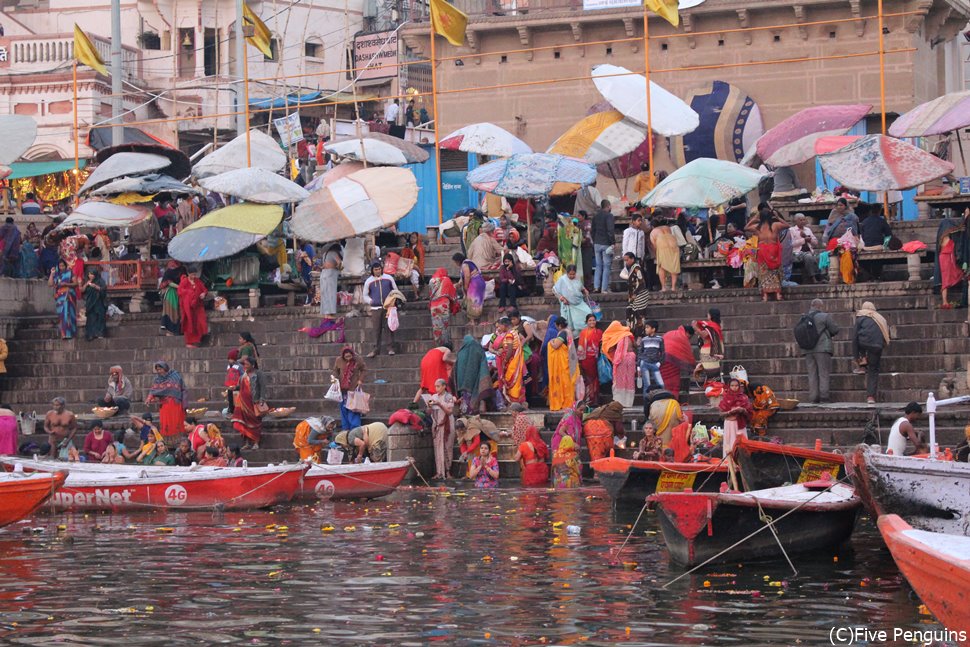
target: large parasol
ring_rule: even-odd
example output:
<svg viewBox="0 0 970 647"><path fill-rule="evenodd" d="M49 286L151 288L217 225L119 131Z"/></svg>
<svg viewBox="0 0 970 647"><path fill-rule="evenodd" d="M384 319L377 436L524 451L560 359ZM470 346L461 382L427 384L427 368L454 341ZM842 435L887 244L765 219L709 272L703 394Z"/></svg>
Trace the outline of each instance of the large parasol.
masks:
<svg viewBox="0 0 970 647"><path fill-rule="evenodd" d="M918 137L943 134L970 126L970 91L963 91L944 95L933 100L919 105L897 118L888 130L889 134L895 137Z"/></svg>
<svg viewBox="0 0 970 647"><path fill-rule="evenodd" d="M392 146L400 150L403 154L408 164L419 164L428 160L430 155L428 151L418 145L393 136L378 132L370 132L359 137L355 136L348 136L336 137L330 140L329 144L335 144L356 139L375 140Z"/></svg>
<svg viewBox="0 0 970 647"><path fill-rule="evenodd" d="M824 171L842 185L861 191L877 191L906 190L944 176L952 172L954 168L952 164L899 139L877 134L863 137L857 141L832 152L817 156Z"/></svg>
<svg viewBox="0 0 970 647"><path fill-rule="evenodd" d="M767 165L773 168L792 166L809 160L815 157L814 144L819 137L844 135L854 125L869 113L872 107L870 104L853 104L851 105L823 105L805 109L789 117L770 129L758 139L755 145L758 157Z"/></svg>
<svg viewBox="0 0 970 647"><path fill-rule="evenodd" d="M299 202L309 197L309 193L297 184L275 173L259 168L243 168L200 179L199 184L205 189L224 195L235 197L248 202L264 204L282 204Z"/></svg>
<svg viewBox="0 0 970 647"><path fill-rule="evenodd" d="M474 189L488 192L504 197L525 198L549 195L566 195L594 182L596 178L596 169L583 160L575 158L543 153L512 155L510 158L491 161L474 169L467 174L467 179Z"/></svg>
<svg viewBox="0 0 970 647"><path fill-rule="evenodd" d="M193 168L193 175L199 178L207 177L249 166L275 172L280 170L286 165L286 156L275 139L261 131L255 129L250 131L250 157L251 163L247 165L247 149L246 134L239 135L222 147L204 157Z"/></svg>
<svg viewBox="0 0 970 647"><path fill-rule="evenodd" d="M135 176L165 169L171 163L168 157L154 154L131 152L122 152L111 156L101 163L97 167L88 177L80 188L78 193L84 193L89 190L115 179L127 176Z"/></svg>
<svg viewBox="0 0 970 647"><path fill-rule="evenodd" d="M215 260L233 255L256 243L270 234L281 222L283 214L282 206L241 203L213 211L187 227L169 242L168 248L169 254L173 259L187 263L195 263Z"/></svg>
<svg viewBox="0 0 970 647"><path fill-rule="evenodd" d="M616 110L643 127L647 127L646 92L646 80L644 76L630 73L629 69L609 64L602 64L593 67L592 78L597 90ZM699 116L692 108L679 98L651 80L651 114L650 125L654 132L668 137L690 133L699 126Z"/></svg>
<svg viewBox="0 0 970 647"><path fill-rule="evenodd" d="M352 160L380 166L403 166L409 163L403 151L398 147L376 139L366 138L350 138L335 143L331 142L325 145L325 151Z"/></svg>
<svg viewBox="0 0 970 647"><path fill-rule="evenodd" d="M408 214L417 201L418 189L416 178L410 169L390 167L374 167L360 170L338 179L316 191L296 208L290 225L294 235L302 239L320 243L324 243L361 235L392 225Z"/></svg>
<svg viewBox="0 0 970 647"><path fill-rule="evenodd" d="M357 171L365 169L364 165L360 162L345 160L339 164L335 164L332 168L317 176L309 183L305 187L308 192L313 193L339 179Z"/></svg>
<svg viewBox="0 0 970 647"><path fill-rule="evenodd" d="M440 140L439 147L443 150L449 150L466 152L489 156L506 157L516 154L527 154L533 152L530 146L504 129L491 123L484 122L469 125L454 131Z"/></svg>
<svg viewBox="0 0 970 647"><path fill-rule="evenodd" d="M583 159L592 164L599 164L609 162L632 152L646 140L646 128L626 118L617 110L609 110L587 116L574 125L556 140L546 152L552 154L558 154Z"/></svg>
<svg viewBox="0 0 970 647"><path fill-rule="evenodd" d="M0 180L7 177L12 173L9 165L21 157L34 142L37 135L37 125L32 117L21 115L1 115L0 120L0 158Z"/></svg>
<svg viewBox="0 0 970 647"><path fill-rule="evenodd" d="M111 181L92 191L91 194L95 196L103 196L126 193L133 193L144 194L148 201L148 196L160 193L169 193L179 195L202 194L200 190L167 175L152 173L151 174L133 177L124 177Z"/></svg>
<svg viewBox="0 0 970 647"><path fill-rule="evenodd" d="M129 227L142 222L153 215L149 208L126 206L100 201L85 201L76 207L68 217L59 225L56 229L66 229L74 226L107 228L112 227Z"/></svg>
<svg viewBox="0 0 970 647"><path fill-rule="evenodd" d="M699 158L674 171L642 199L641 205L653 207L698 208L713 208L726 203L733 199L744 195L756 187L763 176L760 172L733 162L708 158Z"/></svg>

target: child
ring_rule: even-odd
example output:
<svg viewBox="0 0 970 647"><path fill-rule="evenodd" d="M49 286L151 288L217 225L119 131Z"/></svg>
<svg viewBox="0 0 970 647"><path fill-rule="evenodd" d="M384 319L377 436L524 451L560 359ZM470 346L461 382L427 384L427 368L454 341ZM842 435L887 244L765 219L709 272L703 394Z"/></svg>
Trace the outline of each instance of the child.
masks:
<svg viewBox="0 0 970 647"><path fill-rule="evenodd" d="M664 362L665 352L663 339L658 333L658 324L656 320L649 320L644 325L645 336L641 338L638 344L638 361L642 384L642 388L644 399L652 388L665 388L660 372L660 365Z"/></svg>
<svg viewBox="0 0 970 647"><path fill-rule="evenodd" d="M230 416L233 414L235 406L235 393L238 389L239 382L242 374L242 366L238 363L239 353L238 349L232 349L228 355L229 364L224 384L226 388L227 406L226 412Z"/></svg>
<svg viewBox="0 0 970 647"><path fill-rule="evenodd" d="M493 454L488 443L482 443L479 448L479 456L473 459L469 472L469 477L475 480L476 487L483 488L493 488L497 486L499 477L499 465L497 460Z"/></svg>

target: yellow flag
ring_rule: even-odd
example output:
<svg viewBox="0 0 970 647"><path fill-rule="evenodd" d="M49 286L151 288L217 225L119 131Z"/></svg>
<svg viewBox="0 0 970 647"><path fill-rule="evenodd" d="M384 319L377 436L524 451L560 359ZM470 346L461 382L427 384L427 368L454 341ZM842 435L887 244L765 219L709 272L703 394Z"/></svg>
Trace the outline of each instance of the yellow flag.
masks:
<svg viewBox="0 0 970 647"><path fill-rule="evenodd" d="M468 16L445 0L430 0L430 9L433 31L446 38L452 45L459 47L464 44L466 27Z"/></svg>
<svg viewBox="0 0 970 647"><path fill-rule="evenodd" d="M260 18L249 9L248 5L243 3L243 14L244 26L252 26L254 30L252 37L247 37L247 41L258 49L268 58L272 58L273 56L271 45L272 37L270 31Z"/></svg>
<svg viewBox="0 0 970 647"><path fill-rule="evenodd" d="M74 55L78 62L88 66L105 76L109 76L109 73L93 44L85 33L75 24L74 27Z"/></svg>
<svg viewBox="0 0 970 647"><path fill-rule="evenodd" d="M645 0L645 6L651 11L668 21L672 26L676 27L679 25L678 0Z"/></svg>

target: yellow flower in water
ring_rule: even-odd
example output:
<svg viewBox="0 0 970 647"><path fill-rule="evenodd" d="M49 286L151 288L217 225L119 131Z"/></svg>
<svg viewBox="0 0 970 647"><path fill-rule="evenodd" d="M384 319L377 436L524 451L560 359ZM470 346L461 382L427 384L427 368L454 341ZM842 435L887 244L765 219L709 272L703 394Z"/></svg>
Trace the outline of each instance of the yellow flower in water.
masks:
<svg viewBox="0 0 970 647"><path fill-rule="evenodd" d="M332 526L328 525L326 526L321 527L321 531L324 532L332 532L336 529Z"/></svg>
<svg viewBox="0 0 970 647"><path fill-rule="evenodd" d="M388 528L392 529L400 527L400 524L393 523L395 524L389 524Z"/></svg>
<svg viewBox="0 0 970 647"><path fill-rule="evenodd" d="M348 532L351 532L356 530L356 527L352 525L350 526L348 526L344 527L344 530Z"/></svg>
<svg viewBox="0 0 970 647"><path fill-rule="evenodd" d="M555 528L559 528L563 526L565 522L561 521L557 521L552 523L552 527Z"/></svg>
<svg viewBox="0 0 970 647"><path fill-rule="evenodd" d="M266 530L270 530L271 531L275 529L276 528L276 524L270 524L265 526Z"/></svg>
<svg viewBox="0 0 970 647"><path fill-rule="evenodd" d="M161 533L172 533L174 532L174 528L170 527L160 527L156 529L156 532Z"/></svg>

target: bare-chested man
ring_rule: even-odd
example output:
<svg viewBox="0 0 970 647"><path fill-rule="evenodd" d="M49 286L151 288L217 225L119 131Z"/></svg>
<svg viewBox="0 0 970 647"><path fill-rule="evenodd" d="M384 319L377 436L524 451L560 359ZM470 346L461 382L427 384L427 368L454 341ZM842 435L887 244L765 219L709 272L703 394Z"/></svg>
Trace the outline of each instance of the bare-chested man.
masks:
<svg viewBox="0 0 970 647"><path fill-rule="evenodd" d="M45 415L44 428L48 436L50 447L50 458L56 458L61 444L73 439L77 431L77 421L74 413L66 409L66 400L62 397L55 397L52 402L53 408Z"/></svg>

